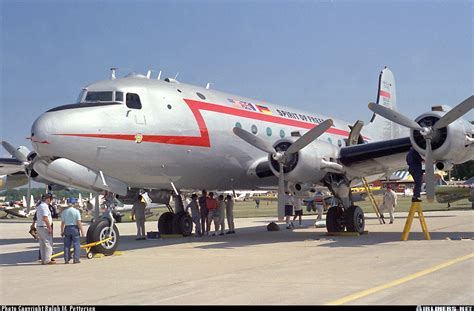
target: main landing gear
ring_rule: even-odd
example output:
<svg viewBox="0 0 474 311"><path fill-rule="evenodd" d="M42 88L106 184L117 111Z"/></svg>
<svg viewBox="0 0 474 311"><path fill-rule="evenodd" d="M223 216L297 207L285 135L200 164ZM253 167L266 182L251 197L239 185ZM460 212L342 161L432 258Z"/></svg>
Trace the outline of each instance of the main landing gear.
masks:
<svg viewBox="0 0 474 311"><path fill-rule="evenodd" d="M158 221L158 229L161 234L180 234L184 236L190 236L192 232L193 228L193 224L192 219L188 213L184 211L184 208L181 196L179 195L174 195L175 205L175 211L168 203L168 212L163 213L160 217Z"/></svg>
<svg viewBox="0 0 474 311"><path fill-rule="evenodd" d="M325 184L331 191L339 203L328 210L326 217L326 226L328 232L341 232L345 229L349 232L355 232L364 233L365 225L365 218L362 209L358 206L353 205L350 190L350 183L345 176L337 174L328 174L325 180Z"/></svg>

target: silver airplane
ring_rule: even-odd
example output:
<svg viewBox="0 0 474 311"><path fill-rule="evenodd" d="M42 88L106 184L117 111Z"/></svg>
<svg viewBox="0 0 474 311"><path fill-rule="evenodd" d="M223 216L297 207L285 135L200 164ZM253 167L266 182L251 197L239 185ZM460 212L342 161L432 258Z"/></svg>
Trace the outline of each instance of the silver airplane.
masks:
<svg viewBox="0 0 474 311"><path fill-rule="evenodd" d="M405 156L412 145L424 158L426 162L449 170L453 165L474 159L473 144L474 126L460 118L474 106L474 95L452 109L446 106L438 106L412 120L397 112L395 79L391 71L386 68L381 71L376 103L370 103L369 107L374 113L367 126L361 121L350 123L317 113L307 112L241 96L183 83L171 78L153 79L149 75L131 74L119 79L112 68L111 79L91 84L83 88L76 103L52 108L37 118L31 128L31 140L34 150L24 162L26 168L51 183L95 192L106 190L124 197L134 196L141 189L146 189L153 200L162 203L174 195L175 209L161 215L158 223L159 231L190 234L192 229L192 220L184 211L180 191L190 189L274 189L278 186L281 195L287 189L296 193L305 193L318 185L327 186L339 203L328 210L326 222L328 231L364 231L365 219L362 210L352 202L350 188L363 177L372 180L406 167ZM98 250L105 253L115 251L119 238L118 230L110 219L94 223L88 231L88 241L100 240L110 235L114 238ZM284 208L283 196L279 195L278 214L282 219ZM426 177L433 181L433 165L426 165ZM429 201L434 198L434 181L427 191ZM410 134L403 135L401 126L410 128Z"/></svg>

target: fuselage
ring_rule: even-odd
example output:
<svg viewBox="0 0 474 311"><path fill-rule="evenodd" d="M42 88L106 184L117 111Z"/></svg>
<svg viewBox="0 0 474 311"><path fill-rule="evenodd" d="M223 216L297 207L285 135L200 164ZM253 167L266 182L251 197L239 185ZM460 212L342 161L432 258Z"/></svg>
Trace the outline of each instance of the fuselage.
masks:
<svg viewBox="0 0 474 311"><path fill-rule="evenodd" d="M271 188L278 184L275 176L260 177L255 174L255 165L269 158L267 154L249 145L233 134L232 129L238 126L272 143L282 139L294 139L328 118L324 115L287 108L266 102L173 81L152 80L140 75L132 75L125 78L101 81L87 86L81 94L77 104L56 107L41 115L34 123L31 130L33 146L40 156L63 157L127 183L130 187L170 189L172 181L180 189L244 189ZM339 148L345 145L350 123L332 118L335 125L318 138ZM364 140L370 140L369 133L363 133Z"/></svg>

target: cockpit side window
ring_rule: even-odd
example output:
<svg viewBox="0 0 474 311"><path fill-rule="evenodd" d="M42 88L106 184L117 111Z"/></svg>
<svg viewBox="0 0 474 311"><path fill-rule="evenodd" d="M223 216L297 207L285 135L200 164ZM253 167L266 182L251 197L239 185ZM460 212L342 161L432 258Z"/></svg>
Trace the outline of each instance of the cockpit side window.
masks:
<svg viewBox="0 0 474 311"><path fill-rule="evenodd" d="M87 102L111 102L113 101L112 94L113 96L113 92L109 91L88 91L85 100Z"/></svg>
<svg viewBox="0 0 474 311"><path fill-rule="evenodd" d="M115 94L115 101L123 102L123 92L116 91Z"/></svg>
<svg viewBox="0 0 474 311"><path fill-rule="evenodd" d="M142 105L140 99L138 95L133 93L127 93L126 98L126 104L128 108L135 109L141 109L142 107Z"/></svg>

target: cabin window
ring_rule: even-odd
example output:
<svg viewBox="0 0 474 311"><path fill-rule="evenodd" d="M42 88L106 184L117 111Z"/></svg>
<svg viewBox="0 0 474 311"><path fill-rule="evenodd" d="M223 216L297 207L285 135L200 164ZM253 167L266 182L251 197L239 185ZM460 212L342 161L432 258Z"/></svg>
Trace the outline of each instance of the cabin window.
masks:
<svg viewBox="0 0 474 311"><path fill-rule="evenodd" d="M196 92L197 96L203 100L207 99L206 98L204 95L198 92L197 93Z"/></svg>
<svg viewBox="0 0 474 311"><path fill-rule="evenodd" d="M330 144L332 144L333 143L331 138L329 136L328 139L327 139Z"/></svg>
<svg viewBox="0 0 474 311"><path fill-rule="evenodd" d="M256 125L252 125L251 130L251 131L253 134L257 134L258 132L257 126Z"/></svg>
<svg viewBox="0 0 474 311"><path fill-rule="evenodd" d="M267 136L271 136L272 134L272 129L269 127L267 127L266 132Z"/></svg>
<svg viewBox="0 0 474 311"><path fill-rule="evenodd" d="M283 138L285 137L285 131L282 129L281 128L279 135L280 133L280 137Z"/></svg>
<svg viewBox="0 0 474 311"><path fill-rule="evenodd" d="M141 109L142 107L142 105L140 99L138 95L133 93L127 93L126 98L126 104L128 108L135 109Z"/></svg>
<svg viewBox="0 0 474 311"><path fill-rule="evenodd" d="M235 127L242 128L242 126L240 122L236 122Z"/></svg>

